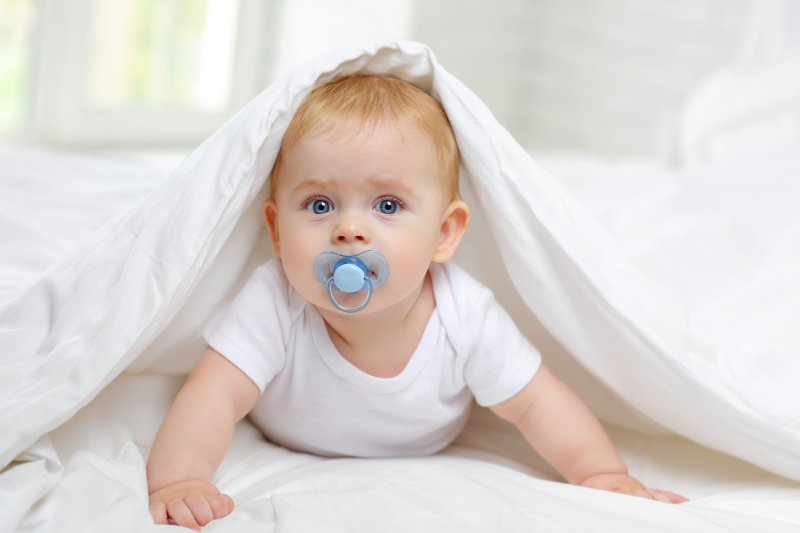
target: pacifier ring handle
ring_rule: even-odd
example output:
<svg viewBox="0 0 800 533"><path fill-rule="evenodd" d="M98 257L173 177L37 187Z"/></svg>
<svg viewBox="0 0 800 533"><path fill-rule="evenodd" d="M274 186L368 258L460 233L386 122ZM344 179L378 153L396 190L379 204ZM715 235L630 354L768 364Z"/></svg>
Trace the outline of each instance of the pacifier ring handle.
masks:
<svg viewBox="0 0 800 533"><path fill-rule="evenodd" d="M372 282L367 276L365 279L365 285L367 293L362 303L354 307L345 307L338 303L333 293L334 287L334 279L331 275L326 284L326 288L329 299L334 306L339 310L348 313L355 313L365 308L369 303L371 299L373 290Z"/></svg>
<svg viewBox="0 0 800 533"><path fill-rule="evenodd" d="M335 308L345 313L355 313L365 308L370 302L374 291L382 286L387 280L389 273L389 267L388 260L379 252L375 250L368 250L352 255L345 255L330 251L323 251L316 258L313 266L315 278L324 286L330 301ZM366 296L360 304L354 307L346 307L338 302L335 292L350 294L366 290Z"/></svg>

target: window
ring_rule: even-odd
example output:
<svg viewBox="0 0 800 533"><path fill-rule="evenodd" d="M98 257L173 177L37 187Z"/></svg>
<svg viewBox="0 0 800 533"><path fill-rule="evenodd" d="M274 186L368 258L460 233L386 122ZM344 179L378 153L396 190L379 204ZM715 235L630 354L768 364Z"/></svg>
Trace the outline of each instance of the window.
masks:
<svg viewBox="0 0 800 533"><path fill-rule="evenodd" d="M272 78L273 32L270 25L279 0L27 0L37 13L34 43L27 48L35 51L30 70L29 100L27 104L31 118L26 137L33 141L78 147L129 146L182 146L195 144L202 140L250 99Z"/></svg>
<svg viewBox="0 0 800 533"><path fill-rule="evenodd" d="M0 50L12 52L0 54L0 134L34 142L80 148L185 148L203 140L276 77L310 57L348 42L369 38L410 38L414 0L388 0L379 5L368 0L115 0L0 0Z"/></svg>
<svg viewBox="0 0 800 533"><path fill-rule="evenodd" d="M233 70L238 3L228 0L175 0L171 1L153 0L94 0L92 20L89 69L85 91L87 101L97 108L149 107L157 108L186 106L200 112L218 112L224 110L229 100Z"/></svg>
<svg viewBox="0 0 800 533"><path fill-rule="evenodd" d="M27 106L27 89L29 82L28 75L30 68L30 45L35 13L33 0L0 0L0 60L0 133L11 133L21 130L25 119L24 112Z"/></svg>

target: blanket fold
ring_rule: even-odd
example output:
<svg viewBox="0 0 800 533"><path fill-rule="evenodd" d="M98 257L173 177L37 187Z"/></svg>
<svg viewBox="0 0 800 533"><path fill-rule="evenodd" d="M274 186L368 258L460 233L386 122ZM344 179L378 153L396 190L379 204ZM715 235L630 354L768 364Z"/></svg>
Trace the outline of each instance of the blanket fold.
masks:
<svg viewBox="0 0 800 533"><path fill-rule="evenodd" d="M509 277L527 306L570 353L613 391L660 424L674 432L787 477L800 479L800 395L791 395L788 385L741 391L731 373L732 352L689 328L679 307L638 270L594 217L520 147L477 97L441 67L429 49L417 43L382 41L335 52L310 62L267 88L200 146L147 199L99 230L81 247L52 267L0 309L0 456L1 468L72 416L123 371L151 369L166 350L183 362L175 368L189 370L203 322L228 299L253 265L264 242L260 212L265 182L292 114L309 91L333 77L360 72L383 73L406 79L426 90L442 103L454 128L462 159L462 180L468 181L480 204L472 206L490 225L493 241L480 244L501 255ZM764 409L771 404L783 406L780 418Z"/></svg>

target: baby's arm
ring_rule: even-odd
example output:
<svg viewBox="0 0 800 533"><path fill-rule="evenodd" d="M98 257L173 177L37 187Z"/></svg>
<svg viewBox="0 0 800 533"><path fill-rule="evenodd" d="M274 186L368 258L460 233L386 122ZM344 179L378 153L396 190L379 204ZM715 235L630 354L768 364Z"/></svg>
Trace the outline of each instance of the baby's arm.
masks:
<svg viewBox="0 0 800 533"><path fill-rule="evenodd" d="M499 416L515 424L533 448L571 483L644 497L674 503L686 501L682 496L668 492L646 488L628 473L627 468L604 429L588 408L569 388L542 365L536 375L517 395L490 408Z"/></svg>
<svg viewBox="0 0 800 533"><path fill-rule="evenodd" d="M233 500L228 496L220 493L209 480L221 461L229 445L235 424L249 412L260 395L258 387L235 366L213 349L208 347L180 390L158 432L149 457L147 468L148 491L150 495L150 510L155 522L163 524L170 522L196 529L215 519L225 516L233 510Z"/></svg>

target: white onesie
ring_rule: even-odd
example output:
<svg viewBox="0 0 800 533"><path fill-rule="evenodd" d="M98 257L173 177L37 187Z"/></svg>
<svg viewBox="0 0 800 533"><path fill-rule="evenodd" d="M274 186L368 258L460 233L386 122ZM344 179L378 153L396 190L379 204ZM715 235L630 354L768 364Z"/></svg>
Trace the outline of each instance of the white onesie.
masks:
<svg viewBox="0 0 800 533"><path fill-rule="evenodd" d="M286 279L279 261L274 259L256 269L219 323L206 334L206 342L240 369L263 392L250 414L251 420L271 441L295 450L329 456L377 457L427 455L443 449L456 437L466 423L473 394L478 403L485 406L500 403L520 391L536 372L542 359L488 290L455 264L433 264L430 270L436 306L413 356L399 375L385 379L367 374L350 363L335 349L319 311L295 292Z"/></svg>

